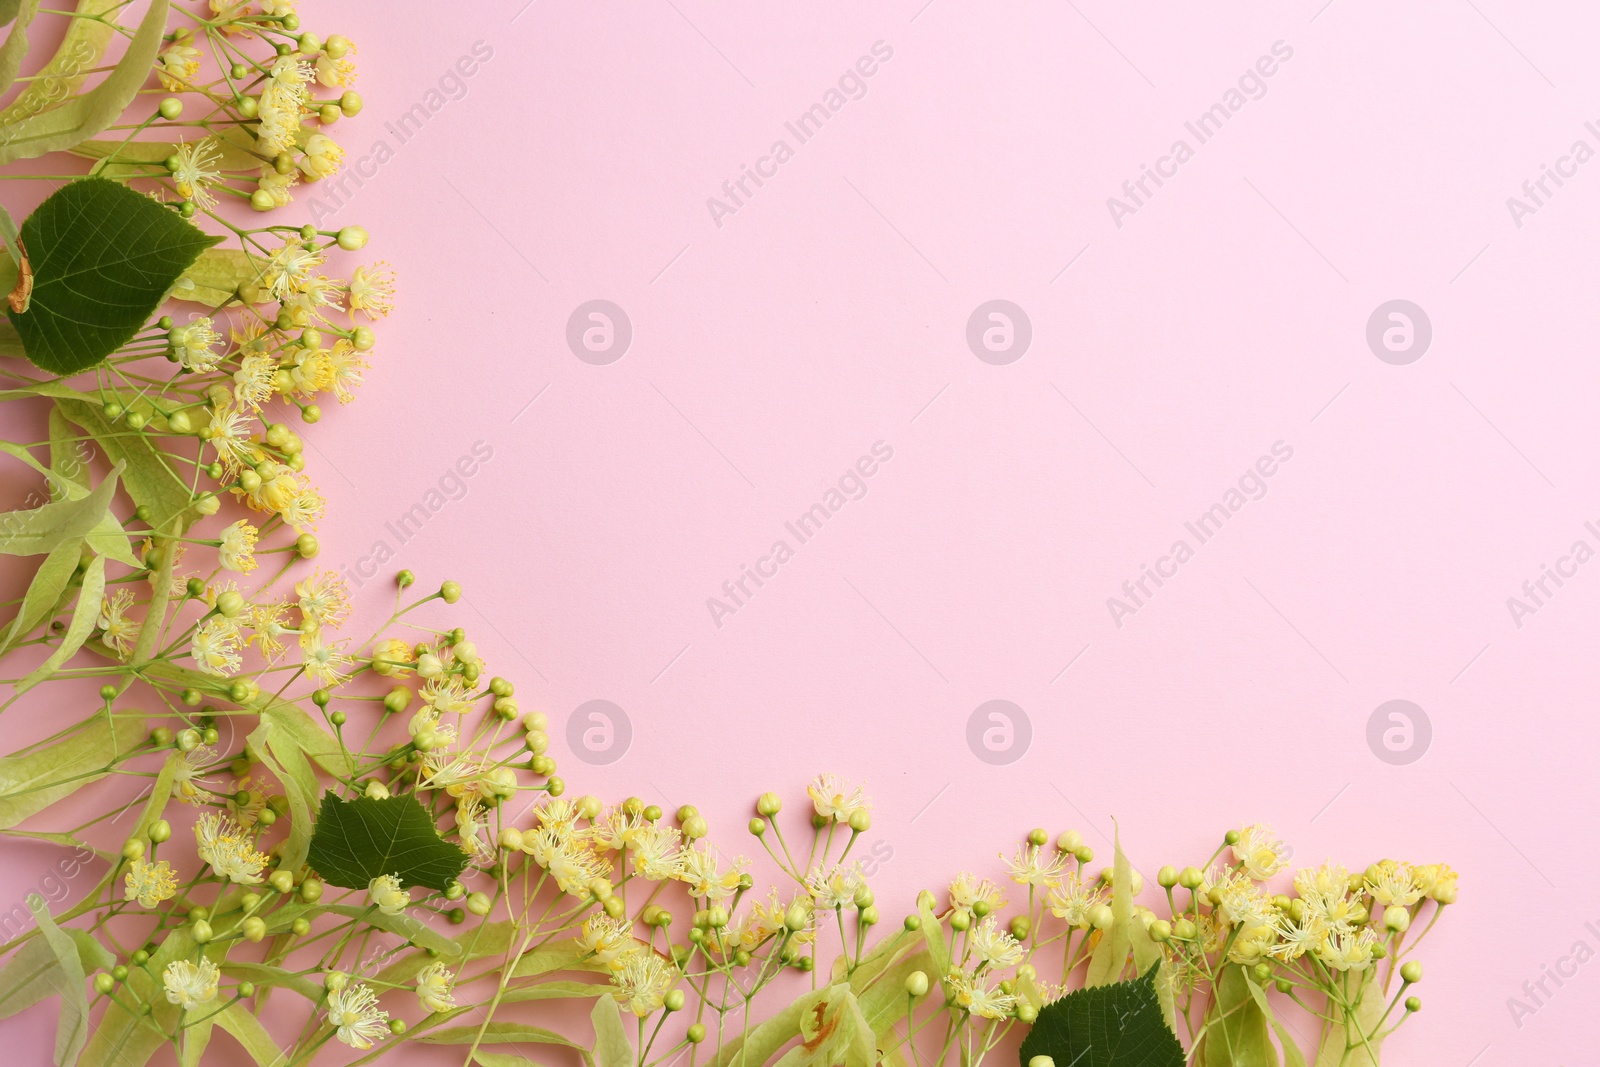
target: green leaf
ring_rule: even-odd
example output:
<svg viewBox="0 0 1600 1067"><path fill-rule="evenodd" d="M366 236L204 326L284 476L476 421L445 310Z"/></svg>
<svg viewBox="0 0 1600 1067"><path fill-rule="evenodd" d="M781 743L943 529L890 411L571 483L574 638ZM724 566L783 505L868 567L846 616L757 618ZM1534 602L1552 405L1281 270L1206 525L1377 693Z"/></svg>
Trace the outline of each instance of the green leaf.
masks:
<svg viewBox="0 0 1600 1067"><path fill-rule="evenodd" d="M1183 1067L1185 1058L1181 1044L1164 1022L1154 984L1159 964L1137 979L1075 991L1043 1007L1020 1048L1020 1063L1025 1067L1033 1056L1048 1055L1061 1067Z"/></svg>
<svg viewBox="0 0 1600 1067"><path fill-rule="evenodd" d="M1263 997L1258 1001L1241 964L1226 964L1214 991L1214 1002L1202 1042L1202 1053L1196 1061L1207 1067L1278 1067L1279 1062L1276 1049L1270 1040L1267 1019L1262 1007Z"/></svg>
<svg viewBox="0 0 1600 1067"><path fill-rule="evenodd" d="M40 937L50 946L57 963L56 985L62 997L54 1055L57 1066L74 1063L89 1037L89 1011L86 993L86 978L76 941L57 926L43 897L32 893L26 902L37 923Z"/></svg>
<svg viewBox="0 0 1600 1067"><path fill-rule="evenodd" d="M621 1016L615 998L603 995L596 1003L591 1013L591 1019L595 1033L595 1043L594 1052L596 1067L634 1067L635 1057L633 1048L623 1028Z"/></svg>
<svg viewBox="0 0 1600 1067"><path fill-rule="evenodd" d="M397 875L404 886L421 885L443 892L467 865L467 855L458 847L443 840L431 818L412 794L377 799L362 797L346 802L330 791L325 793L310 846L308 862L330 885L365 890L373 878L386 874Z"/></svg>
<svg viewBox="0 0 1600 1067"><path fill-rule="evenodd" d="M52 374L71 375L93 366L133 338L153 314L169 289L205 248L219 242L167 208L117 182L92 177L66 185L44 201L22 225L22 239L29 252L35 275L32 303L25 314L7 310L31 362Z"/></svg>
<svg viewBox="0 0 1600 1067"><path fill-rule="evenodd" d="M586 982L567 980L554 980L523 986L509 987L500 998L504 1003L559 999L581 999L595 997L609 992L614 987L608 982Z"/></svg>
<svg viewBox="0 0 1600 1067"><path fill-rule="evenodd" d="M0 0L0 25L9 24L17 17L22 0Z"/></svg>
<svg viewBox="0 0 1600 1067"><path fill-rule="evenodd" d="M99 711L76 729L50 744L21 755L0 758L0 829L10 828L84 786L103 777L114 758L129 751L145 738L144 722L140 716L117 716L108 725L105 713Z"/></svg>
<svg viewBox="0 0 1600 1067"><path fill-rule="evenodd" d="M0 128L0 165L68 148L109 128L123 113L148 78L164 36L170 0L153 0L113 71L88 93L66 99L64 103L18 120L0 119L8 124ZM80 55L69 56L58 80L77 84L83 79L79 71L88 68ZM101 20L107 40L112 32L110 18ZM5 113L10 116L22 102L21 96ZM74 19L74 29L86 19ZM105 38L96 42L103 52ZM64 58L60 51L53 63ZM39 108L38 100L28 106Z"/></svg>

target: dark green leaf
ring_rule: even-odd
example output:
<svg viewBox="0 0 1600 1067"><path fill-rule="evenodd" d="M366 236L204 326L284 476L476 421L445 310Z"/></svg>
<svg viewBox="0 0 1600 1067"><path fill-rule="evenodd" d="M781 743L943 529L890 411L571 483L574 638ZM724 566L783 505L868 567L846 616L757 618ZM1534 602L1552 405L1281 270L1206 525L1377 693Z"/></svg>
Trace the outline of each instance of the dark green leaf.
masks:
<svg viewBox="0 0 1600 1067"><path fill-rule="evenodd" d="M24 222L20 233L33 268L35 281L31 305L26 313L7 312L20 335L29 360L43 369L59 375L74 374L96 364L134 337L155 311L170 288L206 248L218 242L170 210L119 183L102 179L86 179L68 184L51 196Z"/></svg>
<svg viewBox="0 0 1600 1067"><path fill-rule="evenodd" d="M1059 1067L1183 1067L1185 1059L1182 1047L1164 1021L1155 986L1159 962L1138 979L1075 991L1043 1007L1020 1049L1020 1062L1025 1067L1033 1056L1049 1055Z"/></svg>
<svg viewBox="0 0 1600 1067"><path fill-rule="evenodd" d="M467 858L460 848L443 840L430 817L413 795L376 799L364 797L345 802L330 791L325 793L310 845L308 863L331 885L365 890L373 878L387 874L397 875L404 886L421 885L443 892L467 865Z"/></svg>

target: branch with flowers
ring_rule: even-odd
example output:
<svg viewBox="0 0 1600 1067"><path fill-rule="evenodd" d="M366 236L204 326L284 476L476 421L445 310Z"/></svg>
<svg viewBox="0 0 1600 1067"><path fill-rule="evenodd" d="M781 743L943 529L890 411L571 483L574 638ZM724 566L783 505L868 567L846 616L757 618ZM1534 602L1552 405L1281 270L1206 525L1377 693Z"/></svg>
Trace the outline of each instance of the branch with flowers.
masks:
<svg viewBox="0 0 1600 1067"><path fill-rule="evenodd" d="M797 820L775 793L761 794L747 829L778 884L758 887L750 863L714 843L698 810L565 794L542 713L520 710L513 688L443 612L461 596L453 581L425 594L401 571L387 619L360 637L343 580L314 564L326 501L310 479L299 424L318 423L323 400L351 401L394 295L388 269L349 261L368 241L362 228L246 222L291 208L296 185L336 173L343 155L326 128L361 110L349 40L303 30L291 0L149 1L136 19L120 0L79 0L71 12L0 1L0 162L18 195L0 195L2 399L48 436L0 444L21 477L42 480L23 508L0 515L0 550L27 570L0 626L0 672L12 690L0 710L70 712L71 725L0 760L0 833L101 858L106 872L79 902L56 912L39 896L0 949L0 1019L59 996L55 1063L133 1067L163 1056L193 1066L230 1041L262 1067L377 1060L411 1043L453 1047L468 1065L523 1067L552 1056L592 1067L927 1067L1017 1054L1026 1067L1373 1066L1386 1037L1419 1011L1417 949L1457 892L1449 867L1390 862L1284 871L1285 847L1260 825L1234 831L1201 863L1158 870L1151 893L1119 847L1102 868L1079 833L1029 832L997 882L965 872L888 923L853 851L872 813L860 787L821 775ZM36 200L19 227L8 210Z"/></svg>

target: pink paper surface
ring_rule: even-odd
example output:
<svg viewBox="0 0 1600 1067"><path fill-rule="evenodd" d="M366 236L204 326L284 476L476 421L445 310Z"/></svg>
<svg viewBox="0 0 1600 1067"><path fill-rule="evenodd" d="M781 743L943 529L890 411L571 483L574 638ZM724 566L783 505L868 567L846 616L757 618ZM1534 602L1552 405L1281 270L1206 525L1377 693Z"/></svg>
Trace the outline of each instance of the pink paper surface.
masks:
<svg viewBox="0 0 1600 1067"><path fill-rule="evenodd" d="M1202 862L1228 827L1269 821L1303 862L1447 861L1461 871L1461 897L1424 952L1423 1012L1390 1043L1386 1064L1569 1065L1592 1059L1600 965L1575 965L1574 946L1600 950L1594 653L1600 602L1600 544L1594 294L1600 281L1600 79L1590 55L1600 17L1581 4L1303 2L1286 5L930 2L755 5L693 0L608 4L515 0L437 7L305 0L306 26L356 39L366 111L334 128L354 178L299 191L318 221L364 224L403 282L364 392L305 437L331 505L322 559L386 602L398 566L467 590L458 618L527 707L544 709L570 790L701 807L724 846L758 854L742 827L761 789L797 793L821 769L867 779L875 800L876 889L887 916L963 867L991 872L1028 827L1077 828L1108 858L1114 817L1137 867ZM55 1014L46 1005L0 1025L28 1062L47 1062ZM20 850L2 875L11 900L35 888L49 853ZM819 503L828 517L804 540L788 527ZM459 1062L459 1054L422 1049L390 1062ZM1408 722L1411 747L1393 752L1381 735ZM997 299L1019 310L1006 321L973 314ZM818 104L809 138L790 128Z"/></svg>

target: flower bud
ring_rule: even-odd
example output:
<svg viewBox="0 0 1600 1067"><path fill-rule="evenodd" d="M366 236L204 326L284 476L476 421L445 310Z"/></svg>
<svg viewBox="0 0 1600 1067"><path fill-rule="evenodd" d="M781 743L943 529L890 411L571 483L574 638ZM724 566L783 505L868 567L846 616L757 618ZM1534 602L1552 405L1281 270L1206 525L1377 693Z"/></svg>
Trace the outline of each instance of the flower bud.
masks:
<svg viewBox="0 0 1600 1067"><path fill-rule="evenodd" d="M758 799L756 806L758 814L770 819L782 810L782 801L778 794L771 792L763 792Z"/></svg>
<svg viewBox="0 0 1600 1067"><path fill-rule="evenodd" d="M925 996L930 988L929 976L924 972L918 969L907 976L904 983L905 992L913 998Z"/></svg>
<svg viewBox="0 0 1600 1067"><path fill-rule="evenodd" d="M1413 984L1422 980L1423 970L1420 962L1413 960L1402 965L1400 972L1403 981L1408 984Z"/></svg>
<svg viewBox="0 0 1600 1067"><path fill-rule="evenodd" d="M264 939L267 930L265 922L259 916L250 916L243 921L241 929L246 939L252 942L259 942Z"/></svg>

